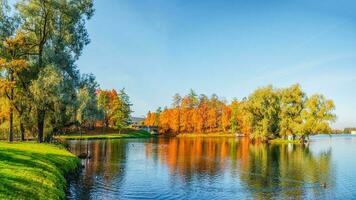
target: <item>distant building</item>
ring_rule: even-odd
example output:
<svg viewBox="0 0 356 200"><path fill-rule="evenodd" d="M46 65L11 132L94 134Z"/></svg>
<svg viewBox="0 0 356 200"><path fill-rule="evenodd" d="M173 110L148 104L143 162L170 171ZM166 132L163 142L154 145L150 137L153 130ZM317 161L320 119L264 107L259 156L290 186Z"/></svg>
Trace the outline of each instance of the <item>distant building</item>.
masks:
<svg viewBox="0 0 356 200"><path fill-rule="evenodd" d="M137 125L135 126L142 125L143 125L145 118L137 117L131 117L131 125Z"/></svg>
<svg viewBox="0 0 356 200"><path fill-rule="evenodd" d="M351 134L355 134L356 136L356 131L351 131Z"/></svg>
<svg viewBox="0 0 356 200"><path fill-rule="evenodd" d="M144 122L145 118L136 117L132 117L131 120L131 127L138 130L144 130L148 132L149 132L154 135L158 134L158 126L148 126L144 125Z"/></svg>

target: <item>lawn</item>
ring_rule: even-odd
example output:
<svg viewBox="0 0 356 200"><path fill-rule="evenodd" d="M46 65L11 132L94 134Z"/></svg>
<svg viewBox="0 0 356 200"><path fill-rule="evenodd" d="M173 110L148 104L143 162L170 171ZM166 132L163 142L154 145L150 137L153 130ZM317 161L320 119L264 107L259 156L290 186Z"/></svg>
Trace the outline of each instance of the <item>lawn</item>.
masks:
<svg viewBox="0 0 356 200"><path fill-rule="evenodd" d="M41 144L29 142L23 143L14 143L0 142L0 199L65 199L66 180L65 176L76 169L79 163L79 159L64 148L62 146L50 144Z"/></svg>
<svg viewBox="0 0 356 200"><path fill-rule="evenodd" d="M130 133L125 133L119 134L121 133L100 134L83 134L82 136L79 134L67 135L57 136L57 138L62 139L71 140L90 139L112 139L131 138L148 138L153 136L148 132L143 130L138 130Z"/></svg>

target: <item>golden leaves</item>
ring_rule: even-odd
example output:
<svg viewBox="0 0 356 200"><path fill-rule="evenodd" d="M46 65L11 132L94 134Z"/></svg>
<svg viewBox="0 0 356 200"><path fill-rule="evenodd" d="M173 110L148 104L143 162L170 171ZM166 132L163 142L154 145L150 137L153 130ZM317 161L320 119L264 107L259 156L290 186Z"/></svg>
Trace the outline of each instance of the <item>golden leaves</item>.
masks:
<svg viewBox="0 0 356 200"><path fill-rule="evenodd" d="M19 49L24 47L26 44L25 34L21 32L18 32L15 37L9 37L3 41L3 44L5 48L9 51L15 51Z"/></svg>
<svg viewBox="0 0 356 200"><path fill-rule="evenodd" d="M28 67L28 62L24 59L14 59L9 61L3 58L0 58L0 70L11 70L13 73L17 73Z"/></svg>
<svg viewBox="0 0 356 200"><path fill-rule="evenodd" d="M24 59L18 59L10 61L10 67L11 65L13 69L18 72L19 71L23 70L24 69L28 66L27 61Z"/></svg>
<svg viewBox="0 0 356 200"><path fill-rule="evenodd" d="M7 91L14 88L16 83L15 81L12 81L4 79L0 79L0 91Z"/></svg>

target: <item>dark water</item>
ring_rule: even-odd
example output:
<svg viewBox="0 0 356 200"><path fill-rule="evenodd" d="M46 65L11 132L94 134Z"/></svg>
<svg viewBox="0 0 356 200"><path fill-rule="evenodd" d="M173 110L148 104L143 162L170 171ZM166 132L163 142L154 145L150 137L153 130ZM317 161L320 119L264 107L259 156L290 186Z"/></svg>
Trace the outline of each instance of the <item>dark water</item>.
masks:
<svg viewBox="0 0 356 200"><path fill-rule="evenodd" d="M85 167L80 178L70 181L68 192L68 199L346 199L356 198L356 136L316 136L312 138L312 142L307 146L287 144L276 145L250 144L247 140L239 138L173 138L104 140L78 141L70 141L70 147L75 154L86 151L87 146L92 156L91 160L82 160Z"/></svg>

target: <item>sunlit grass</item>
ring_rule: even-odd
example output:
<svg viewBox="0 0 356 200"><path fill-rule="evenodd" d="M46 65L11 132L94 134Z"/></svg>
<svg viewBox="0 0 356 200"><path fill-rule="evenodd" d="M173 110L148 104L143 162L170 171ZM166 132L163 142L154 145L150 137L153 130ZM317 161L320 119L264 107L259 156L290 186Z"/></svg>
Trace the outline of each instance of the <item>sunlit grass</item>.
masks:
<svg viewBox="0 0 356 200"><path fill-rule="evenodd" d="M130 138L148 138L153 136L148 132L143 130L139 130L131 133L125 133L121 134L119 133L101 134L84 134L81 136L80 134L68 135L59 136L56 138L63 139L71 140L90 139L111 139Z"/></svg>
<svg viewBox="0 0 356 200"><path fill-rule="evenodd" d="M289 144L287 143L294 144L301 144L301 141L299 140L291 140L279 138L275 138L277 139L270 140L269 143L276 144Z"/></svg>
<svg viewBox="0 0 356 200"><path fill-rule="evenodd" d="M0 142L0 199L65 199L65 192L66 182L65 175L75 170L80 160L61 146L49 144L27 143L12 143Z"/></svg>

